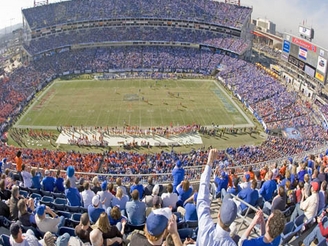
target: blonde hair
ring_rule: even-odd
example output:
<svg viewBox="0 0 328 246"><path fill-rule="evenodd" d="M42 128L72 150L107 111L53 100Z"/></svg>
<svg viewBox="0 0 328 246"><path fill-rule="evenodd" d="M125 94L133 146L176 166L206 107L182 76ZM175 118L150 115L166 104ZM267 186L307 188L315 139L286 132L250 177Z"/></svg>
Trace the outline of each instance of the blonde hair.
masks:
<svg viewBox="0 0 328 246"><path fill-rule="evenodd" d="M184 191L188 191L190 184L188 180L184 180L182 183L182 187Z"/></svg>
<svg viewBox="0 0 328 246"><path fill-rule="evenodd" d="M122 198L123 194L123 190L119 187L117 187L116 193L116 197L121 198Z"/></svg>
<svg viewBox="0 0 328 246"><path fill-rule="evenodd" d="M93 227L91 228L96 229L96 228L100 229L103 233L106 233L110 231L110 226L111 228L108 217L106 213L107 212L102 212L99 217L97 221Z"/></svg>

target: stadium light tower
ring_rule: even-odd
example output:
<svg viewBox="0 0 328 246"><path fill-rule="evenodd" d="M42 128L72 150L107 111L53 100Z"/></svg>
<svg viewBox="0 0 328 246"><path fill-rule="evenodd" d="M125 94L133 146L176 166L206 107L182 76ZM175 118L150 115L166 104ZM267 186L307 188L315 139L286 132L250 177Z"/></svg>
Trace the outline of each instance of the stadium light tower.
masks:
<svg viewBox="0 0 328 246"><path fill-rule="evenodd" d="M38 6L47 5L49 2L49 0L34 0L34 7Z"/></svg>
<svg viewBox="0 0 328 246"><path fill-rule="evenodd" d="M232 4L240 6L240 0L225 0L225 4L226 3Z"/></svg>

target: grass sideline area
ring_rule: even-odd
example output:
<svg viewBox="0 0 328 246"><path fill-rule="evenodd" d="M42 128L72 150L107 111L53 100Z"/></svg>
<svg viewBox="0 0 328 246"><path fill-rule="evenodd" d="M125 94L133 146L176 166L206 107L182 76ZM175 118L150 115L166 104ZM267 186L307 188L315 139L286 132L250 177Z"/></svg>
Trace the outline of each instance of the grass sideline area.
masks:
<svg viewBox="0 0 328 246"><path fill-rule="evenodd" d="M97 152L109 149L106 148L67 146L56 146L54 143L59 134L55 129L59 126L98 126L121 127L125 124L135 126L144 127L170 126L185 125L195 123L205 125L236 125L234 126L250 124L258 125L256 121L251 121L252 117L241 110L242 106L238 100L234 100L226 90L214 80L187 79L169 80L135 79L103 80L86 79L82 75L80 79L65 80L57 79L42 91L37 94L34 100L13 127L20 129L31 129L28 131L47 131L51 133L52 138L34 137L30 137L27 130L22 135L24 144L20 147L68 150L77 150L83 152ZM193 148L213 146L221 149L231 146L235 147L245 144L256 145L261 143L264 139L264 135L232 134L226 134L220 138L216 136L202 136L203 143L202 147L197 145L176 147L175 150L185 152ZM164 150L171 151L169 147L154 147L150 150L144 148L138 149L139 152L149 153ZM9 133L9 145L19 145L10 137L13 129Z"/></svg>

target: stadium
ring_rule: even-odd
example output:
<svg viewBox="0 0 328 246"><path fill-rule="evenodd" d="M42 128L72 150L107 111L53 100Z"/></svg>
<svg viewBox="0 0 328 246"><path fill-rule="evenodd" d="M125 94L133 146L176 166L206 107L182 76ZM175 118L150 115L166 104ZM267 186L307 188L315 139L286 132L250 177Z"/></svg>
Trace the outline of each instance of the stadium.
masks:
<svg viewBox="0 0 328 246"><path fill-rule="evenodd" d="M284 34L281 60L286 63L285 74L277 74L260 64L252 62L253 37L251 23L252 8L224 2L185 0L174 1L166 0L115 1L97 0L87 1L71 0L22 9L23 26L20 32L21 45L19 64L0 74L1 95L0 124L2 172L9 168L4 179L13 179L5 185L19 184L21 195L39 194L33 198L36 203L46 197L53 197L45 203L58 214L66 217L65 227L71 236L75 236L73 229L77 225L69 213L89 212L82 204L75 206L66 200L64 206L56 206L54 193L25 186L25 181L17 168L17 152L22 152L22 163L44 176L49 169L52 175L59 169L59 176L67 177L72 166L82 188L84 181L96 181L91 184L97 187L97 181L114 184L118 177L128 189L138 177L145 186L149 178L161 187L160 193L164 192L166 185L176 181L173 173L178 161L184 170L184 178L192 183L197 191L211 148L219 148L218 157L214 162L215 175L211 197L222 193L215 178L223 179L219 174L233 172L242 179L252 170L259 173L264 169L273 171L287 165L290 172L295 165L295 172L305 164L311 181L313 170L325 170L327 138L327 104L320 98L315 99L313 91L318 89L308 90L302 82L293 84L287 74L295 66L303 71L302 76L322 84L327 80L326 51L301 39ZM278 244L287 244L291 239L304 238L316 229L316 224L307 219L302 226L309 230L295 231L287 237L285 232L281 234ZM200 225L180 219L180 229L187 229L197 243L197 229ZM244 210L236 220L240 225L237 235L244 224L251 224L247 218L249 211ZM142 229L146 222L133 225L129 220L126 230L122 234L127 234L135 229ZM13 218L11 211L8 219L3 219L2 223L8 230L18 217ZM225 147L220 148L205 138L226 140ZM294 204L282 210L288 219L297 206ZM284 171L273 178L278 184L287 178ZM256 205L235 197L254 211L259 211ZM213 198L211 216L221 207ZM255 134L260 140L249 145ZM64 230L58 229L57 236L62 236ZM191 236L183 237L180 230L180 236L183 241Z"/></svg>

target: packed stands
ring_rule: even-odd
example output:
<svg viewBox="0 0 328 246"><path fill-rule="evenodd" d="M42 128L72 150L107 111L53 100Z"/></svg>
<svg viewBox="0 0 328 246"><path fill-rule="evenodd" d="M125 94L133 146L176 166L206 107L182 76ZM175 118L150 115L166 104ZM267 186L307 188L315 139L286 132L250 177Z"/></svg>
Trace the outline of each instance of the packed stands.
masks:
<svg viewBox="0 0 328 246"><path fill-rule="evenodd" d="M65 1L31 8L23 9L22 12L31 29L36 30L50 26L54 26L69 23L73 23L114 19L124 19L135 18L154 19L159 18L164 19L197 21L236 28L240 28L247 20L250 16L252 9L247 7L243 7L235 5L225 4L221 2L209 1L198 1L194 0L186 2L184 1L177 1L173 2L168 0L162 1L153 0L149 1L144 0L136 2L131 0L127 1L115 1L98 0L94 1Z"/></svg>

